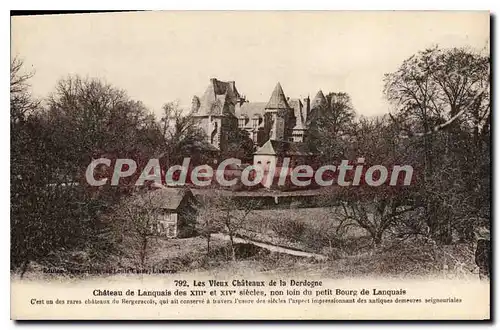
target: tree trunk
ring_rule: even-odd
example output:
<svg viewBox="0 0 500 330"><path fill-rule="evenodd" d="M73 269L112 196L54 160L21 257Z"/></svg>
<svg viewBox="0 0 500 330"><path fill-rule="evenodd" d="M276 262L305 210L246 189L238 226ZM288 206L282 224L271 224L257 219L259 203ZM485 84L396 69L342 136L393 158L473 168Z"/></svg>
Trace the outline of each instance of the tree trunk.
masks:
<svg viewBox="0 0 500 330"><path fill-rule="evenodd" d="M382 230L378 230L373 237L373 241L376 248L380 247L382 243L383 230L382 232Z"/></svg>
<svg viewBox="0 0 500 330"><path fill-rule="evenodd" d="M28 258L26 261L24 261L21 272L20 278L22 279L24 276L28 268L30 261Z"/></svg>
<svg viewBox="0 0 500 330"><path fill-rule="evenodd" d="M233 234L230 230L229 233L231 249L231 257L234 262L236 259L235 248L234 243Z"/></svg>
<svg viewBox="0 0 500 330"><path fill-rule="evenodd" d="M426 209L426 222L429 228L429 235L430 237L434 237L438 231L437 214L437 207L435 201L431 200L427 202Z"/></svg>
<svg viewBox="0 0 500 330"><path fill-rule="evenodd" d="M210 245L211 235L209 232L206 236L207 244L207 259L209 258L210 252Z"/></svg>
<svg viewBox="0 0 500 330"><path fill-rule="evenodd" d="M147 246L148 240L147 236L144 236L142 240L141 253L140 252L141 264L141 270L144 270L145 266L146 257L147 251Z"/></svg>
<svg viewBox="0 0 500 330"><path fill-rule="evenodd" d="M460 242L472 242L474 239L474 225L472 221L464 221L464 223L462 224L458 233Z"/></svg>
<svg viewBox="0 0 500 330"><path fill-rule="evenodd" d="M234 243L234 239L233 235L234 235L232 226L231 225L231 220L229 214L226 215L225 225L227 229L230 238L231 252L231 257L234 262L236 259Z"/></svg>
<svg viewBox="0 0 500 330"><path fill-rule="evenodd" d="M438 243L447 245L452 243L452 230L451 221L447 211L439 208L435 201L430 201L430 208L428 211L428 225L430 229L430 236Z"/></svg>
<svg viewBox="0 0 500 330"><path fill-rule="evenodd" d="M434 173L434 161L432 151L433 142L430 135L426 135L424 138L424 157L425 173L425 189L424 187L425 198L427 199L426 214L426 221L430 231L429 233L431 237L435 236L437 233L439 228L438 219L438 207L435 200L429 200L429 193L433 188L428 186L432 184ZM427 115L425 115L424 120L424 131L428 132L430 130Z"/></svg>

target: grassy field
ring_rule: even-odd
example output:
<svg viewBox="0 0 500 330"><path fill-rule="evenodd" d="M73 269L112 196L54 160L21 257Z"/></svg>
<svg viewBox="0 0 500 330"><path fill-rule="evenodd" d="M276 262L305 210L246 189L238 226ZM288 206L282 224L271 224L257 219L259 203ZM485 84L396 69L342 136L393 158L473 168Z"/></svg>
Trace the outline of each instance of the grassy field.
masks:
<svg viewBox="0 0 500 330"><path fill-rule="evenodd" d="M263 188L257 190L245 191L235 191L228 189L223 189L207 188L205 189L192 187L190 188L194 195L199 196L206 195L211 196L215 191L219 194L224 196L243 197L261 197L265 196L276 197L305 196L316 196L324 194L331 194L333 189L328 187L327 188L307 189L291 191L287 191L271 190Z"/></svg>
<svg viewBox="0 0 500 330"><path fill-rule="evenodd" d="M159 239L156 245L151 250L147 261L148 267L153 267L157 270L186 274L204 273L213 275L222 274L242 275L247 278L260 274L287 276L303 274L325 278L375 278L380 277L391 278L436 278L478 280L477 268L473 260L473 251L470 246L462 244L441 248L422 242L408 242L391 246L387 246L352 255L330 256L327 260L321 261L310 258L296 257L285 254L262 251L250 257L231 260L229 253L229 242L220 240L214 240L212 254L207 258L205 246L206 241L200 237L181 239ZM120 267L115 274L51 274L43 271L41 265L32 265L24 277L27 279L56 278L114 277L118 274L126 274L126 261L122 260ZM128 266L132 266L133 258L131 258ZM16 279L19 274L12 274Z"/></svg>
<svg viewBox="0 0 500 330"><path fill-rule="evenodd" d="M367 233L362 229L358 227L353 227L349 228L344 232L337 231L341 220L339 210L333 207L328 208L322 207L317 208L302 208L257 210L250 212L243 223L241 233L245 236L254 239L278 245L310 252L328 254L334 249L356 242L358 248L363 248L367 240Z"/></svg>
<svg viewBox="0 0 500 330"><path fill-rule="evenodd" d="M468 278L477 276L477 269L474 263L473 246L461 244L445 247L439 247L427 239L400 241L389 241L375 249L364 229L352 227L339 238L334 235L340 220L337 210L328 208L257 210L249 213L239 234L248 238L284 247L322 254L328 257L323 261L260 250L255 254L231 260L229 242L213 237L211 241L211 254L207 256L205 239L201 237L183 239L161 240L148 262L152 265L163 265L181 272L190 271L228 272L236 274L245 274L249 272L290 274L304 272L332 278L385 276L406 277L434 276Z"/></svg>
<svg viewBox="0 0 500 330"><path fill-rule="evenodd" d="M474 262L473 246L466 244L439 247L431 241L425 239L400 241L386 241L383 245L375 247L371 244L371 240L363 229L352 228L341 235L335 232L340 220L335 209L327 208L256 210L248 214L243 227L237 232L240 236L278 246L320 254L328 258L319 261L312 258L293 256L285 253L271 252L267 249L257 248L248 254L237 253L237 259L233 261L229 241L213 236L210 243L210 253L207 253L207 240L201 236L182 239L153 238L150 242L145 261L145 268L157 272L171 272L188 273L197 272L245 274L258 273L267 273L292 274L304 272L330 278L390 276L399 277L414 277L437 276L449 278L477 278L477 268ZM106 264L98 266L113 270L117 273L124 273L140 267L140 254L131 248L124 250L120 257L110 257ZM32 264L26 277L61 276L48 273L52 266ZM61 255L60 259L66 262L60 269L71 267L72 255ZM82 268L82 262L88 262L88 266L95 267L92 261L77 260L72 263ZM86 276L81 274L65 274L64 276ZM98 276L114 276L112 274ZM242 245L243 250L248 247Z"/></svg>

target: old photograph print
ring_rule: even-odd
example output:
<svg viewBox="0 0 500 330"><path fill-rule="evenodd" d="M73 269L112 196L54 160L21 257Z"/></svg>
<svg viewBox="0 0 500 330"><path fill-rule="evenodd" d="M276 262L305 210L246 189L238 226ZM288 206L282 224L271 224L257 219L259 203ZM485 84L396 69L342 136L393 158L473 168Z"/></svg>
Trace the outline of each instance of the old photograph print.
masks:
<svg viewBox="0 0 500 330"><path fill-rule="evenodd" d="M343 11L291 12L156 11L148 12L24 15L11 16L10 107L10 229L11 319L281 319L488 320L490 316L491 131L490 12L353 12Z"/></svg>

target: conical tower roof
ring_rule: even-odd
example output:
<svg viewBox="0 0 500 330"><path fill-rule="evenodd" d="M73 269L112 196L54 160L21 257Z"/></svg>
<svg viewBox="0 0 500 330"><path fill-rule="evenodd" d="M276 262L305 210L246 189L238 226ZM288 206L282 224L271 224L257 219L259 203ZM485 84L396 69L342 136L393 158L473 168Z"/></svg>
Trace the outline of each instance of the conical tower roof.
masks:
<svg viewBox="0 0 500 330"><path fill-rule="evenodd" d="M282 88L279 82L278 82L271 96L269 101L266 106L265 109L288 109L290 108L288 104Z"/></svg>
<svg viewBox="0 0 500 330"><path fill-rule="evenodd" d="M327 105L327 101L322 91L320 89L311 103L311 109L313 109L317 107L324 107Z"/></svg>

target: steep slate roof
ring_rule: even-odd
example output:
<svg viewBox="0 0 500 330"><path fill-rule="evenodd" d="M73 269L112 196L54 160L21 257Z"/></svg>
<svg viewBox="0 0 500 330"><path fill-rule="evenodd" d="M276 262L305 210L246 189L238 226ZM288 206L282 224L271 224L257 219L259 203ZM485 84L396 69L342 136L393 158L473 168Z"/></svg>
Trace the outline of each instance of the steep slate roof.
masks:
<svg viewBox="0 0 500 330"><path fill-rule="evenodd" d="M200 99L200 105L197 111L192 112L194 116L219 115L224 115L224 111L226 103L227 102L234 104L237 102L240 97L240 95L235 86L235 82L233 81L226 82L222 81L212 78L208 86L203 95Z"/></svg>
<svg viewBox="0 0 500 330"><path fill-rule="evenodd" d="M300 143L285 141L269 140L253 154L255 155L267 155L290 156L300 156L311 155L307 151L307 147L304 143Z"/></svg>
<svg viewBox="0 0 500 330"><path fill-rule="evenodd" d="M246 116L249 118L251 118L256 114L263 116L265 112L266 102L247 102L243 103L240 109L236 114L237 117L240 117L242 115Z"/></svg>
<svg viewBox="0 0 500 330"><path fill-rule="evenodd" d="M302 102L298 99L291 99L287 102L294 111L294 113L296 120L296 124L294 128L295 129L301 130L305 130L306 129L305 124L305 119L303 111L303 107Z"/></svg>
<svg viewBox="0 0 500 330"><path fill-rule="evenodd" d="M310 112L307 116L306 122L306 126L308 126L318 118L322 114L324 110L326 110L328 106L328 102L325 97L322 91L320 89L313 100L312 100L310 108Z"/></svg>
<svg viewBox="0 0 500 330"><path fill-rule="evenodd" d="M246 102L242 104L240 109L236 113L237 118L246 117L246 122L244 128L249 129L253 129L253 123L252 119L258 117L260 122L258 126L259 128L264 127L264 122L263 118L264 118L266 102Z"/></svg>
<svg viewBox="0 0 500 330"><path fill-rule="evenodd" d="M268 109L288 109L290 108L288 104L282 88L279 82L278 82L265 108Z"/></svg>
<svg viewBox="0 0 500 330"><path fill-rule="evenodd" d="M163 188L152 190L135 196L132 203L139 206L172 210L177 210L184 198L192 198L193 196L192 192L188 189L184 188L177 188L163 187Z"/></svg>
<svg viewBox="0 0 500 330"><path fill-rule="evenodd" d="M311 109L313 109L317 107L323 107L327 105L327 101L322 91L320 89L313 100L312 99L311 105Z"/></svg>
<svg viewBox="0 0 500 330"><path fill-rule="evenodd" d="M159 189L150 192L155 195L154 197L158 202L160 207L172 210L176 210L179 206L186 195L186 190L181 188L165 188Z"/></svg>

